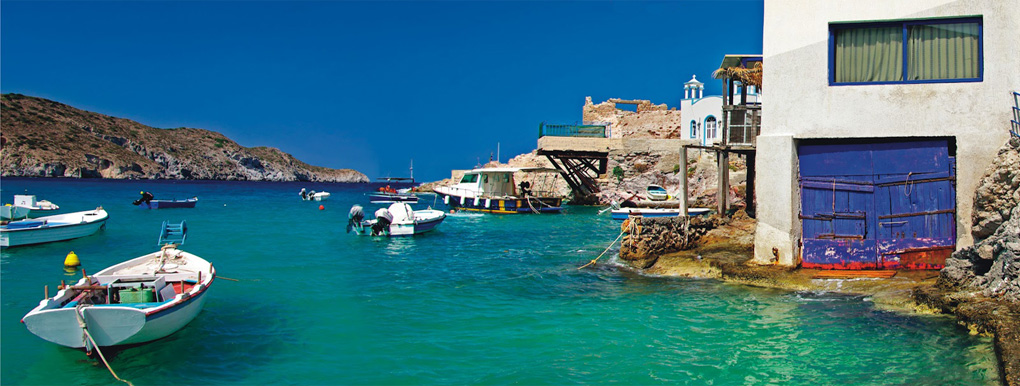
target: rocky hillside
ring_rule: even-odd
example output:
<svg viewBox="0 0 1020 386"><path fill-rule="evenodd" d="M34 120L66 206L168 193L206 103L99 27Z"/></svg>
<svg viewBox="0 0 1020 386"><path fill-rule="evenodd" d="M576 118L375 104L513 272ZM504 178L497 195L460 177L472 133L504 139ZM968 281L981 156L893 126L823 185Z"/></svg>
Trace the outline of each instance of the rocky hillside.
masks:
<svg viewBox="0 0 1020 386"><path fill-rule="evenodd" d="M16 94L4 94L0 100L0 175L129 179L186 179L276 181L368 182L367 176L355 170L326 168L309 165L278 149L266 147L245 148L217 132L192 128L158 129L129 120L85 111L50 100Z"/></svg>

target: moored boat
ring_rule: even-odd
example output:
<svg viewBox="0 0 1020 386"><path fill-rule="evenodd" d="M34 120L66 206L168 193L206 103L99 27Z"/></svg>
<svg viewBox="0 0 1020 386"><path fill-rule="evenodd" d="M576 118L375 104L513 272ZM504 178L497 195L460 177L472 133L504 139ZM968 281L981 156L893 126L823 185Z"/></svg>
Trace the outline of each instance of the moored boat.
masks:
<svg viewBox="0 0 1020 386"><path fill-rule="evenodd" d="M8 222L0 225L0 247L9 247L67 240L91 235L104 227L109 214L100 207L94 210L77 212Z"/></svg>
<svg viewBox="0 0 1020 386"><path fill-rule="evenodd" d="M328 199L332 195L328 192L317 192L313 190L307 193L303 187L299 194L303 200L310 201L323 201Z"/></svg>
<svg viewBox="0 0 1020 386"><path fill-rule="evenodd" d="M621 208L612 210L612 219L621 221L626 219L631 216L639 216L648 218L659 217L675 217L680 216L680 208ZM705 214L709 212L710 208L688 208L688 216L696 216Z"/></svg>
<svg viewBox="0 0 1020 386"><path fill-rule="evenodd" d="M36 195L14 195L14 206L24 207L34 211L50 211L59 209L58 205L54 204L47 200L37 200Z"/></svg>
<svg viewBox="0 0 1020 386"><path fill-rule="evenodd" d="M196 317L203 307L207 290L215 278L215 270L209 262L197 256L180 250L171 244L158 251L111 266L90 276L86 275L74 285L64 286L52 297L43 300L21 319L29 331L43 339L66 347L90 350L97 346L102 347L142 343L162 338L176 332Z"/></svg>
<svg viewBox="0 0 1020 386"><path fill-rule="evenodd" d="M349 221L347 227L347 232L354 231L359 235L382 236L410 236L424 233L434 230L447 217L444 212L432 209L414 210L406 203L393 203L387 208L381 208L375 212L376 219L365 220L363 210L360 205L353 206L349 214Z"/></svg>
<svg viewBox="0 0 1020 386"><path fill-rule="evenodd" d="M166 200L158 200L154 199L147 202L142 201L136 204L139 208L146 209L158 209L181 208L194 208L198 201L198 197L192 197L192 198L180 200L176 199Z"/></svg>
<svg viewBox="0 0 1020 386"><path fill-rule="evenodd" d="M0 221L11 221L15 220L24 219L28 217L31 211L30 208L18 206L14 206L10 204L5 204L7 205L0 206Z"/></svg>
<svg viewBox="0 0 1020 386"><path fill-rule="evenodd" d="M553 213L562 211L562 197L556 195L551 189L532 189L531 181L524 179L517 183L516 173L559 173L557 169L543 168L481 168L467 171L458 184L434 188L435 193L443 197L444 203L458 209L484 212L509 214L518 213Z"/></svg>
<svg viewBox="0 0 1020 386"><path fill-rule="evenodd" d="M648 185L646 189L646 193L649 199L653 201L663 201L669 199L669 195L667 191L662 187L658 185Z"/></svg>
<svg viewBox="0 0 1020 386"><path fill-rule="evenodd" d="M409 192L405 193L397 192L393 193L389 192L380 192L382 191L369 194L370 202L374 204L406 203L411 204L418 203L419 199L417 195Z"/></svg>

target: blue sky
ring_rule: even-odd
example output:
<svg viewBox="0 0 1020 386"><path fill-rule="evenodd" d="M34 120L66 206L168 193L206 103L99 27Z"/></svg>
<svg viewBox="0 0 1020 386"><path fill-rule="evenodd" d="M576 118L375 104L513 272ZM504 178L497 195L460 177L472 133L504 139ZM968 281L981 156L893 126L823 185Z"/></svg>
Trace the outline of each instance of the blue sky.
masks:
<svg viewBox="0 0 1020 386"><path fill-rule="evenodd" d="M693 74L706 83L706 94L719 94L721 85L709 76L726 54L761 54L763 1L556 1L372 1L255 1L173 2L151 1L5 1L0 6L0 90L41 97L160 128L195 127L221 132L244 146L275 146L313 165L360 170L371 177L406 176L411 158L419 181L448 178L450 169L469 168L486 161L500 143L502 160L535 149L539 122L571 123L580 121L584 97L591 96L596 103L611 98L644 99L677 107L683 84Z"/></svg>

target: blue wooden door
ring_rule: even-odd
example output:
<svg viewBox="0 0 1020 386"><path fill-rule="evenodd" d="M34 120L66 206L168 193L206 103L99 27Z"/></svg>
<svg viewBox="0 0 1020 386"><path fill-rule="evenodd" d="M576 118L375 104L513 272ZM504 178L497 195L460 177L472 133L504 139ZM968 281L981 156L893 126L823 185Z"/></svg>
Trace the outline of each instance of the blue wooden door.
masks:
<svg viewBox="0 0 1020 386"><path fill-rule="evenodd" d="M806 142L799 146L802 238L802 266L810 268L848 269L891 268L940 269L946 257L955 247L955 189L953 168L954 160L949 154L948 140L926 140L893 142L883 141L850 143Z"/></svg>

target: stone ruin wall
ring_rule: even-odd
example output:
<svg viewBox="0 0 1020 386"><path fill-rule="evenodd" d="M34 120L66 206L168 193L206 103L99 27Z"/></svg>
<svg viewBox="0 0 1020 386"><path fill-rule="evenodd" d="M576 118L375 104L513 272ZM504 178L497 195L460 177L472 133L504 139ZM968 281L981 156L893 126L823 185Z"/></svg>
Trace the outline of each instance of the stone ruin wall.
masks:
<svg viewBox="0 0 1020 386"><path fill-rule="evenodd" d="M641 138L680 139L683 128L681 112L675 108L671 109L665 104L654 104L648 100L628 100L612 99L597 104L593 103L591 97L587 97L582 112L582 118L584 122L605 122L611 124L611 138ZM617 108L617 103L632 105L636 105L636 112Z"/></svg>

